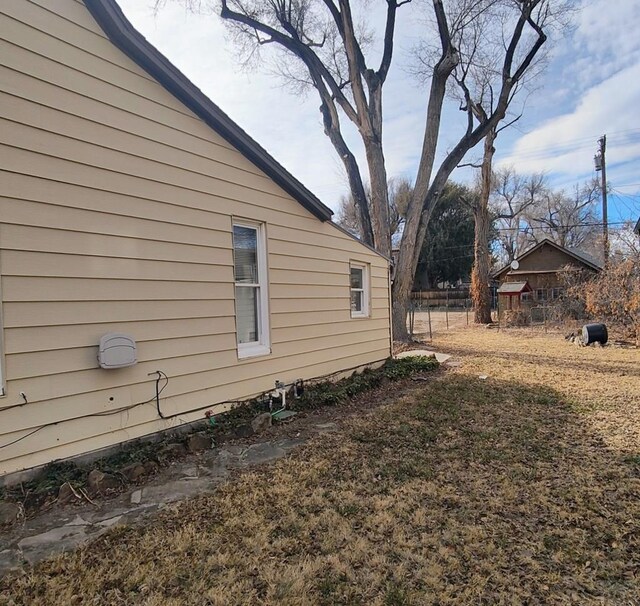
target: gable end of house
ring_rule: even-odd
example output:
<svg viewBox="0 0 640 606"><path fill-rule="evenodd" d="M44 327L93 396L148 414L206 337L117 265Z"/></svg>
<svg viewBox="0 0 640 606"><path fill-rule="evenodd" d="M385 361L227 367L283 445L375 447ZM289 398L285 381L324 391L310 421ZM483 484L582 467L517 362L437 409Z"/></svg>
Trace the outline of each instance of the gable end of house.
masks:
<svg viewBox="0 0 640 606"><path fill-rule="evenodd" d="M544 239L517 257L517 261L521 263L541 251L546 247L553 249L556 255L559 253L570 260L572 260L593 271L599 272L602 268L593 260L575 251L566 248L556 243L549 239ZM508 274L514 273L510 265L505 265L493 273L492 277L497 280L501 280ZM543 268L547 271L558 271L561 266L550 268ZM521 267L519 273L526 273L526 269ZM541 268L529 268L530 272Z"/></svg>
<svg viewBox="0 0 640 606"><path fill-rule="evenodd" d="M84 4L98 24L115 46L160 83L163 87L250 160L306 209L321 221L330 221L334 211L325 205L232 120L133 27L114 0L84 0Z"/></svg>

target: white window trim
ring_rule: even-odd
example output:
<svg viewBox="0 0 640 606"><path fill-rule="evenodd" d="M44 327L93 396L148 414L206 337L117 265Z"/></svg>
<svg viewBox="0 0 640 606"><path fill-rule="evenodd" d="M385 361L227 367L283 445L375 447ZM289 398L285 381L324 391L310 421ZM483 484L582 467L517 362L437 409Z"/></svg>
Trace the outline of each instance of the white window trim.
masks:
<svg viewBox="0 0 640 606"><path fill-rule="evenodd" d="M370 315L370 288L369 265L367 264L354 261L350 261L349 269L354 268L362 270L363 282L361 290L363 294L362 301L362 311L351 311L351 318L357 319L358 318L368 318ZM349 306L351 306L351 294L354 290L360 292L360 289L355 289L351 288L351 283L349 282ZM349 279L350 281L350 271L349 273Z"/></svg>
<svg viewBox="0 0 640 606"><path fill-rule="evenodd" d="M265 224L246 220L234 219L232 223L232 234L235 226L255 229L257 236L257 262L259 295L258 300L258 328L259 340L251 343L237 343L237 353L239 359L268 355L271 353L270 338L268 278ZM236 284L234 275L234 307L235 305L235 285L244 286L240 284ZM236 340L237 338L237 314L236 316Z"/></svg>

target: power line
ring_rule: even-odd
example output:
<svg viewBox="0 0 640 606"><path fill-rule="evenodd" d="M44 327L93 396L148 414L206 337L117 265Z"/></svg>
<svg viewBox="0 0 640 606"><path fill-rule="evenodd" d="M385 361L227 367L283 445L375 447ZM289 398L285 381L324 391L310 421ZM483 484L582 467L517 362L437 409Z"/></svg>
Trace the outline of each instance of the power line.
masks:
<svg viewBox="0 0 640 606"><path fill-rule="evenodd" d="M635 194L631 194L622 192L620 191L616 188L611 187L610 190L616 193L618 196L632 199L636 199L636 198L640 200L640 192Z"/></svg>
<svg viewBox="0 0 640 606"><path fill-rule="evenodd" d="M621 204L628 211L632 214L639 212L630 204L637 204L640 209L640 199L636 200L635 198L640 198L640 196L633 196L619 192L616 188L611 188L611 190L615 195L611 199L611 200ZM625 198L629 198L629 202L626 201Z"/></svg>
<svg viewBox="0 0 640 606"><path fill-rule="evenodd" d="M554 159L559 156L566 155L577 152L581 152L592 147L592 142L580 145L567 145L560 147L549 148L545 151L527 152L523 152L510 154L506 154L509 159L520 160L539 160ZM614 147L619 147L622 143L635 144L640 142L640 135L634 141L617 141L612 142Z"/></svg>
<svg viewBox="0 0 640 606"><path fill-rule="evenodd" d="M522 151L509 154L505 154L510 158L521 159L541 160L588 148L592 146L596 136L564 140L562 144L530 147ZM640 129L628 129L624 131L616 131L607 136L610 144L618 145L626 143L634 143L640 140ZM621 137L620 133L632 133Z"/></svg>
<svg viewBox="0 0 640 606"><path fill-rule="evenodd" d="M500 227L494 228L498 231L520 231L524 233L528 233L537 230L541 230L552 231L556 229L569 229L581 227L601 227L606 224L603 222L581 222L583 223L578 223L566 225L559 225L556 227L545 226L545 225L530 227ZM626 225L628 221L619 221L617 222L608 222L608 225Z"/></svg>

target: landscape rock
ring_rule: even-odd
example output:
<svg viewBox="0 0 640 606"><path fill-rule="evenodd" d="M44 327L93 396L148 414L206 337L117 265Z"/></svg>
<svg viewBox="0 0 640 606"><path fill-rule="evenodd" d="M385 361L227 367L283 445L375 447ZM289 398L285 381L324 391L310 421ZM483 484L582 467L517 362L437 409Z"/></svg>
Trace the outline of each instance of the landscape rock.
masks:
<svg viewBox="0 0 640 606"><path fill-rule="evenodd" d="M301 437L296 437L292 438L287 438L276 442L276 446L283 449L287 451L297 448L307 443L307 438Z"/></svg>
<svg viewBox="0 0 640 606"><path fill-rule="evenodd" d="M195 434L190 436L187 443L187 447L189 451L193 453L196 452L211 449L211 438L205 434Z"/></svg>
<svg viewBox="0 0 640 606"><path fill-rule="evenodd" d="M87 540L87 526L64 526L54 528L42 533L24 538L17 543L25 560L31 563L35 563L44 557L48 557L52 555L77 546Z"/></svg>
<svg viewBox="0 0 640 606"><path fill-rule="evenodd" d="M254 432L252 426L248 424L243 424L235 428L235 433L236 437L243 438L247 438L253 435Z"/></svg>
<svg viewBox="0 0 640 606"><path fill-rule="evenodd" d="M264 413L260 414L253 419L251 423L251 426L254 433L258 433L272 426L272 415L268 412Z"/></svg>
<svg viewBox="0 0 640 606"><path fill-rule="evenodd" d="M79 515L76 515L74 519L66 523L64 526L88 526L89 524L90 523Z"/></svg>
<svg viewBox="0 0 640 606"><path fill-rule="evenodd" d="M226 452L230 455L235 456L239 456L246 450L246 446L236 444L232 445L225 446L224 450L220 452L221 455Z"/></svg>
<svg viewBox="0 0 640 606"><path fill-rule="evenodd" d="M21 512L21 508L18 504L10 502L0 502L0 526L6 526L10 525L14 523L20 518Z"/></svg>
<svg viewBox="0 0 640 606"><path fill-rule="evenodd" d="M152 474L156 473L159 469L159 465L154 461L149 460L151 461L146 461L143 465L146 474Z"/></svg>
<svg viewBox="0 0 640 606"><path fill-rule="evenodd" d="M88 474L87 482L90 489L94 492L103 494L112 490L119 488L121 484L119 480L113 475L102 472L100 470L94 469Z"/></svg>
<svg viewBox="0 0 640 606"><path fill-rule="evenodd" d="M100 527L108 528L117 524L123 519L123 515L118 515L113 517L112 517L101 521L97 523L97 526L102 526Z"/></svg>
<svg viewBox="0 0 640 606"><path fill-rule="evenodd" d="M241 455L241 463L244 465L256 465L280 458L286 455L286 451L279 446L268 442L266 443L260 443L252 445Z"/></svg>
<svg viewBox="0 0 640 606"><path fill-rule="evenodd" d="M134 463L123 468L121 472L129 482L135 483L141 480L147 473L144 465L140 463Z"/></svg>
<svg viewBox="0 0 640 606"><path fill-rule="evenodd" d="M192 459L176 462L170 470L163 470L156 481L139 487L96 509L96 504L88 499L93 508L86 504L73 519L65 512L54 511L55 516L45 524L28 521L16 531L23 537L9 549L0 552L0 576L9 570L18 569L26 562L33 564L56 553L74 548L107 532L110 527L131 523L174 502L195 497L212 491L229 477L231 470L276 461L307 441L299 433L294 437L284 438L278 441L252 444L231 444L202 458L196 466ZM95 469L91 472L87 490L106 491L106 486L121 487L122 481L120 473L113 475ZM139 464L148 474L160 471L161 460L160 466L157 461L130 464L129 468L139 474ZM84 502L86 496L78 484L60 485L59 493L63 498L76 491ZM0 501L0 510L8 504L12 512L12 520L22 521L23 513L22 506ZM174 456L188 452L183 443L166 444L165 452ZM337 429L337 423L317 423L314 433ZM248 425L248 431L252 434L252 427Z"/></svg>
<svg viewBox="0 0 640 606"><path fill-rule="evenodd" d="M170 459L177 458L186 454L187 450L184 444L178 443L169 443L164 446L159 452L159 456L164 459Z"/></svg>
<svg viewBox="0 0 640 606"><path fill-rule="evenodd" d="M65 504L78 499L78 493L72 486L69 482L66 482L60 486L58 493L57 499L59 504Z"/></svg>

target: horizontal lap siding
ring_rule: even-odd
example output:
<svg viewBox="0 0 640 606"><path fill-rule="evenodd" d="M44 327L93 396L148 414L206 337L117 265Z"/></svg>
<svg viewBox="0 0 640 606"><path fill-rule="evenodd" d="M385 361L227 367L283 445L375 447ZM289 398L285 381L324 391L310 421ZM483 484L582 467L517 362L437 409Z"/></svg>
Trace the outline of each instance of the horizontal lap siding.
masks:
<svg viewBox="0 0 640 606"><path fill-rule="evenodd" d="M385 261L328 223L321 223L220 136L204 124L107 40L82 3L75 0L35 0L0 5L0 82L0 280L7 397L0 398L0 446L46 424L57 423L0 452L0 474L101 448L203 417L203 412L180 414L180 419L159 420L153 401L116 415L74 419L85 414L99 414L154 398L154 370L163 370L171 379L161 398L165 415L200 407L223 411L226 401L250 397L273 387L274 381L316 377L381 360L389 355L388 267ZM266 222L272 355L238 361L236 350L231 226L234 217ZM124 332L136 338L139 363L133 367L108 372L97 368L97 341L106 332ZM371 264L371 318L350 318L349 264L351 260ZM23 391L30 403L16 408Z"/></svg>

